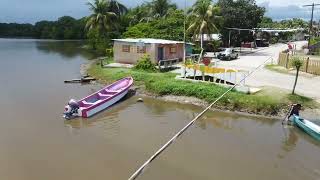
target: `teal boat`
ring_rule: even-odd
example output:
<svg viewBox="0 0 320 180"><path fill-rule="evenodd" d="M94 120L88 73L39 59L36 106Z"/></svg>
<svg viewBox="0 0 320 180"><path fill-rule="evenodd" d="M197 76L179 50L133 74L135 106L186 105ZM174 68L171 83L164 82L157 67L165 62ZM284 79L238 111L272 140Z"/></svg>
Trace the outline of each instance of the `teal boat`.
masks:
<svg viewBox="0 0 320 180"><path fill-rule="evenodd" d="M294 116L294 119L293 120L295 125L302 129L303 130L308 134L316 139L320 141L320 126L317 125L308 120L300 118L299 116Z"/></svg>

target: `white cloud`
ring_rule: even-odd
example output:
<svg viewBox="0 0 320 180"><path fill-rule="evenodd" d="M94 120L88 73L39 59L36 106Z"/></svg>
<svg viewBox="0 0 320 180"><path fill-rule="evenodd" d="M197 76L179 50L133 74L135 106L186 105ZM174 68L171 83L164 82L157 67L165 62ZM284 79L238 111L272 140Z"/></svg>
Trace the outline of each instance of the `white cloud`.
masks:
<svg viewBox="0 0 320 180"><path fill-rule="evenodd" d="M313 0L257 0L257 3L265 3L265 2L269 3L270 6L279 6L281 7L286 6L290 6L292 5L297 6L301 6L307 4L311 4L315 1Z"/></svg>

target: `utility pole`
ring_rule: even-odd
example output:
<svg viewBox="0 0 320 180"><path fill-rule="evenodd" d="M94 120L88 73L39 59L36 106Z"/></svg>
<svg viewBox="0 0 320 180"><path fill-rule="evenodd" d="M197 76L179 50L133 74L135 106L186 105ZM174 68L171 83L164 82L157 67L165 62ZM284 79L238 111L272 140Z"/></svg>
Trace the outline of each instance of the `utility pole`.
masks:
<svg viewBox="0 0 320 180"><path fill-rule="evenodd" d="M317 4L313 3L311 4L302 6L305 7L310 7L311 5L312 9L311 18L309 27L309 31L308 44L308 49L310 49L310 46L311 34L313 23L314 9L315 6L319 6L320 4Z"/></svg>
<svg viewBox="0 0 320 180"><path fill-rule="evenodd" d="M183 69L183 76L185 79L186 75L186 18L187 12L186 8L187 10L186 0L185 0L184 5L184 45L183 49L184 48L183 63L184 64Z"/></svg>

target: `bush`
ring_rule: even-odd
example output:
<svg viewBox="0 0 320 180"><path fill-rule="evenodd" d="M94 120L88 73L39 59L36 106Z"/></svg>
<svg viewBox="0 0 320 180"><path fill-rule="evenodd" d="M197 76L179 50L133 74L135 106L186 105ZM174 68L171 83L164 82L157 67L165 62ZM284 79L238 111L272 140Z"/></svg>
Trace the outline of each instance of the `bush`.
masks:
<svg viewBox="0 0 320 180"><path fill-rule="evenodd" d="M270 41L271 44L275 44L278 43L278 39L279 41L278 37L272 37Z"/></svg>
<svg viewBox="0 0 320 180"><path fill-rule="evenodd" d="M139 59L138 62L134 67L134 69L139 70L141 70L149 72L154 72L156 71L156 67L155 64L152 63L149 55L146 55Z"/></svg>

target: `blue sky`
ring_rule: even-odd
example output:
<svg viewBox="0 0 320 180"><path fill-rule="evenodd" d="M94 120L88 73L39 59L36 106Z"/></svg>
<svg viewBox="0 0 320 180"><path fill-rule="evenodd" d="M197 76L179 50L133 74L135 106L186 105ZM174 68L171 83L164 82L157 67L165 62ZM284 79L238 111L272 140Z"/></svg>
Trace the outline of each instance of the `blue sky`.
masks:
<svg viewBox="0 0 320 180"><path fill-rule="evenodd" d="M0 0L0 22L8 22L29 23L33 23L37 21L44 20L55 20L59 17L66 15L72 16L78 18L88 15L89 13L87 6L85 5L88 0ZM309 19L311 13L310 8L302 8L302 5L312 3L313 0L257 0L257 4L258 4L267 8L267 16L271 17L276 20L297 17ZM143 2L149 0L121 0L119 1L130 7L133 7ZM181 7L183 6L185 0L170 0L176 3ZM316 9L315 18L318 19L320 17L316 11L320 12L320 7ZM187 0L187 4L190 5L196 0Z"/></svg>

